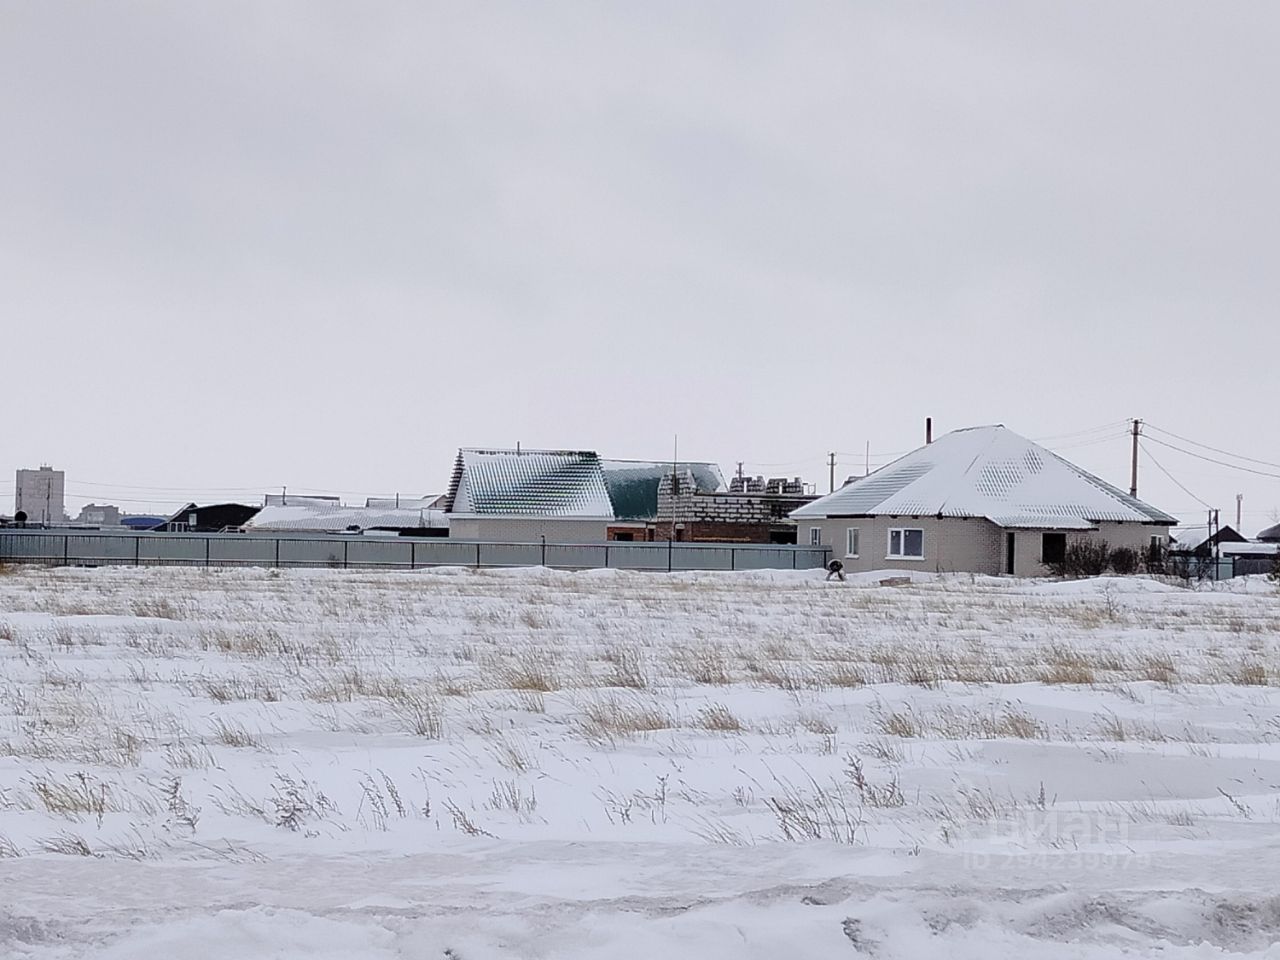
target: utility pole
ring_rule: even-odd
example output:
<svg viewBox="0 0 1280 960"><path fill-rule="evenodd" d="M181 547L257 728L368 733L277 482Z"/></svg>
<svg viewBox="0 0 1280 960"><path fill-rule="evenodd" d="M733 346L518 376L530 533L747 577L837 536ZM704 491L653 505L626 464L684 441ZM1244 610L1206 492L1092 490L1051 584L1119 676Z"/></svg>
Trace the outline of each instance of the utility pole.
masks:
<svg viewBox="0 0 1280 960"><path fill-rule="evenodd" d="M834 493L834 483L836 460L836 453L831 451L828 455L829 477L829 493Z"/></svg>
<svg viewBox="0 0 1280 960"><path fill-rule="evenodd" d="M678 434L673 434L673 454L671 480L672 514L668 534L669 549L668 562L668 569L671 570L671 541L675 539L676 519L679 512L678 505L679 488L678 467Z"/></svg>
<svg viewBox="0 0 1280 960"><path fill-rule="evenodd" d="M1136 498L1138 494L1138 462L1140 429L1143 421L1135 418L1132 422L1132 442L1131 465L1131 483L1129 492L1130 496Z"/></svg>

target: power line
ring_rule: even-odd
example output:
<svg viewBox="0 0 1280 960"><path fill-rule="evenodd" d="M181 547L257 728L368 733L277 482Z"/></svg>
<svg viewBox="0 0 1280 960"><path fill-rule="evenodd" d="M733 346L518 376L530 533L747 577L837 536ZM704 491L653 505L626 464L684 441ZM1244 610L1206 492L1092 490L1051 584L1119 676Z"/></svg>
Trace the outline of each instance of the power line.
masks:
<svg viewBox="0 0 1280 960"><path fill-rule="evenodd" d="M1262 460L1232 453L1228 451L1195 441L1159 427L1148 423L1147 426L1157 431L1187 443L1239 460L1262 465L1280 468L1280 463Z"/></svg>
<svg viewBox="0 0 1280 960"><path fill-rule="evenodd" d="M1167 442L1155 437L1146 436L1152 442L1195 458L1232 469L1273 479L1280 479L1280 474L1271 473L1208 457L1204 455Z"/></svg>
<svg viewBox="0 0 1280 960"><path fill-rule="evenodd" d="M1123 431L1092 439L1081 440L1077 442L1062 444L1052 444L1050 449L1057 450L1078 449L1084 447L1113 442L1119 439L1127 439L1129 435L1127 431Z"/></svg>
<svg viewBox="0 0 1280 960"><path fill-rule="evenodd" d="M1129 424L1127 420L1118 420L1094 427L1072 432L1033 438L1034 442L1042 443L1054 440L1068 439L1115 429L1120 426Z"/></svg>
<svg viewBox="0 0 1280 960"><path fill-rule="evenodd" d="M1197 496L1178 480L1150 453L1145 444L1139 441L1139 444L1143 451L1155 466L1180 489L1206 509L1212 509L1207 503Z"/></svg>
<svg viewBox="0 0 1280 960"><path fill-rule="evenodd" d="M96 487L134 491L145 491L166 492L183 491L194 489L207 492L214 491L234 492L270 489L279 484L272 484L248 486L208 487L196 487L184 485L160 487L134 484L126 484L86 481L77 478L74 482L78 487Z"/></svg>

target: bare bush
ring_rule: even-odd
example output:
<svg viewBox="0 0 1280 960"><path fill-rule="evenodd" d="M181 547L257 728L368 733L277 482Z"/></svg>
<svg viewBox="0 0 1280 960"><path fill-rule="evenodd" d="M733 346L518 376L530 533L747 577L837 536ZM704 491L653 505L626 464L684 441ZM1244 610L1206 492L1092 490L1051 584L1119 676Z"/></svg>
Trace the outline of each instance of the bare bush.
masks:
<svg viewBox="0 0 1280 960"><path fill-rule="evenodd" d="M1093 577L1101 576L1107 571L1111 558L1111 549L1106 541L1078 537L1068 541L1062 560L1045 564L1055 575L1070 578Z"/></svg>

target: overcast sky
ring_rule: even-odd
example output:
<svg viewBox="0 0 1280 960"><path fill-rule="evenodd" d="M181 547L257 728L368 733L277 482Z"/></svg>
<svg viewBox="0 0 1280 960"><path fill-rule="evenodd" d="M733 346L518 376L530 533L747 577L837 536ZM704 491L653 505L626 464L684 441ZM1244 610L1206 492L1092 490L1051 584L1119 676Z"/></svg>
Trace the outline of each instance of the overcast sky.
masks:
<svg viewBox="0 0 1280 960"><path fill-rule="evenodd" d="M616 458L681 456L827 484L826 451L840 451L839 478L860 471L867 442L876 462L919 444L929 414L939 430L1000 421L1127 488L1129 416L1236 454L1280 464L1277 381L1279 8L1272 4L1082 3L797 4L708 3L0 3L0 305L4 323L0 512L13 507L12 469L48 462L67 471L68 503L256 499L267 489L419 494L443 490L459 445L593 448ZM1280 507L1280 480L1216 466L1153 443L1149 449L1184 486L1232 518L1241 491L1251 534ZM1144 460L1143 498L1196 520L1199 504Z"/></svg>

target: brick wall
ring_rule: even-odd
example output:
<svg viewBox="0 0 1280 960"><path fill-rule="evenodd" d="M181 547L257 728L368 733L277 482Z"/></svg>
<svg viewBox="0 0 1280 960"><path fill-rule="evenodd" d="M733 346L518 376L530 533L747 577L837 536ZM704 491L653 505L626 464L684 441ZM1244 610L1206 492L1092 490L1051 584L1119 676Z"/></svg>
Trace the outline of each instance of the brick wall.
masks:
<svg viewBox="0 0 1280 960"><path fill-rule="evenodd" d="M763 494L708 493L697 491L691 474L687 472L676 477L679 489L673 493L672 476L663 477L659 484L657 521L655 525L655 538L710 542L714 541L751 543L772 542L776 533L790 536L795 526L788 518L791 511L816 498L810 496L790 494L769 495Z"/></svg>

